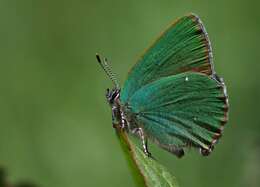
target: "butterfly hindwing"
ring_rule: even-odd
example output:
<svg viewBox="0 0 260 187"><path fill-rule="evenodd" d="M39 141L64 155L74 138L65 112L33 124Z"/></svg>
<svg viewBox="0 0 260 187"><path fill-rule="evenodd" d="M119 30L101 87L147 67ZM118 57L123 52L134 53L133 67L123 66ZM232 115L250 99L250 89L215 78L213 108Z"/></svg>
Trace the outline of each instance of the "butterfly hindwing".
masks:
<svg viewBox="0 0 260 187"><path fill-rule="evenodd" d="M141 57L129 73L128 77L121 93L121 101L124 103L139 89L143 86L160 78L189 71L200 72L209 75L214 73L212 62L212 56L210 43L206 31L199 18L195 14L190 14L179 19L167 29Z"/></svg>
<svg viewBox="0 0 260 187"><path fill-rule="evenodd" d="M187 72L176 75L161 78L144 86L134 93L129 99L127 105L128 109L135 117L135 121L141 126L148 137L156 143L165 149L176 154L176 150L181 151L183 147L190 146L201 148L205 155L209 153L220 136L224 125L227 120L227 101L224 84L211 77L201 73L191 72Z"/></svg>

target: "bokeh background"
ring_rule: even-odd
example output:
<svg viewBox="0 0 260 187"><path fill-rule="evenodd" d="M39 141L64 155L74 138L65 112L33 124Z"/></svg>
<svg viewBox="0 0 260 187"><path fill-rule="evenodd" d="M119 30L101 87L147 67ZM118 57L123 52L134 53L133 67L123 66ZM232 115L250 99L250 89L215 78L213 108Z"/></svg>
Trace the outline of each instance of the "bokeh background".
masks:
<svg viewBox="0 0 260 187"><path fill-rule="evenodd" d="M108 57L121 83L126 79L127 73L138 57L150 44L173 20L190 12L198 14L204 22L213 45L215 67L219 75L224 76L230 99L230 119L221 140L210 157L203 157L195 150L190 150L183 159L179 159L152 145L152 154L176 176L181 187L217 187L221 186L236 187L245 186L256 187L260 185L260 122L259 118L260 94L260 57L259 46L260 20L259 1L245 0L228 1L224 0L210 1L154 0L132 1L116 0L78 0L70 1L40 0L0 0L0 167L4 167L8 172L10 181L14 182L26 180L36 184L40 187L90 187L131 187L135 185L111 124L111 113L104 96L105 88L113 86L95 60L96 51Z"/></svg>

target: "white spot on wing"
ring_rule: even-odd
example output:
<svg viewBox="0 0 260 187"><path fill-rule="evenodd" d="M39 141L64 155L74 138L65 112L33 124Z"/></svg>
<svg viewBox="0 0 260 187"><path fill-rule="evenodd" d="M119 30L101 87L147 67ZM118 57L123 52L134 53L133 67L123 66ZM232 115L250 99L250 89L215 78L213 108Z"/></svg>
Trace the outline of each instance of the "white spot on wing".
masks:
<svg viewBox="0 0 260 187"><path fill-rule="evenodd" d="M185 77L185 81L188 81L190 79L187 77Z"/></svg>

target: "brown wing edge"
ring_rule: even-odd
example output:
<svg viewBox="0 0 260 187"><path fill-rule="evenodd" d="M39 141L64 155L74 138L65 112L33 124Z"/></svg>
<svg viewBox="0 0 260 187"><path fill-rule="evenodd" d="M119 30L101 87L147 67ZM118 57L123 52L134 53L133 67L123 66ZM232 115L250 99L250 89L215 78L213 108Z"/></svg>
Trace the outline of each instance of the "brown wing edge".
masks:
<svg viewBox="0 0 260 187"><path fill-rule="evenodd" d="M221 85L221 89L223 90L224 97L222 98L224 102L224 117L221 123L220 132L221 133L217 133L209 145L208 144L209 148L208 149L202 148L200 148L200 153L204 156L208 156L213 150L215 145L223 134L224 127L228 120L228 116L229 104L228 100L227 89L223 78L219 77L216 73L214 69L213 58L213 54L210 40L209 39L208 34L201 20L196 14L192 13L191 12L188 16L196 22L198 23L199 29L200 30L201 30L204 35L205 45L207 46L206 49L209 49L206 52L208 56L208 64L210 64L210 68L211 72L202 72L209 75Z"/></svg>
<svg viewBox="0 0 260 187"><path fill-rule="evenodd" d="M223 78L222 78L215 74L214 73L211 77L218 82L221 86L220 88L222 89L224 96L224 97L220 99L223 99L224 105L224 116L222 122L221 120L220 133L216 133L215 137L213 139L208 146L208 149L202 148L200 146L200 152L203 156L207 156L213 151L215 144L219 141L220 137L222 137L224 129L225 124L227 123L228 119L229 103L228 98L226 86L224 82Z"/></svg>
<svg viewBox="0 0 260 187"><path fill-rule="evenodd" d="M202 38L207 50L206 51L206 55L208 58L208 63L206 63L210 66L207 68L204 69L206 70L202 70L198 71L197 69L197 72L200 72L209 75L215 74L214 66L213 61L213 55L211 43L209 39L209 37L205 27L204 26L201 20L196 14L192 13L191 13L186 16L190 17L196 24L197 22L198 28L198 32L201 32L204 37Z"/></svg>

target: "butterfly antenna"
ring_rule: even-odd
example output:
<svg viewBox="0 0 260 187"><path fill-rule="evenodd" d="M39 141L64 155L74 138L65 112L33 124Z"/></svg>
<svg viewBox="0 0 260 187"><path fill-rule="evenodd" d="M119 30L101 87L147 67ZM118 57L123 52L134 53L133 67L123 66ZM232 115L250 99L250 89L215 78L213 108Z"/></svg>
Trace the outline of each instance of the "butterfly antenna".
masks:
<svg viewBox="0 0 260 187"><path fill-rule="evenodd" d="M106 58L103 59L103 62L101 59L99 55L100 54L96 54L96 58L98 62L102 68L106 73L111 80L115 86L115 87L119 89L119 84L114 73L112 71L111 65L110 67L109 65Z"/></svg>

